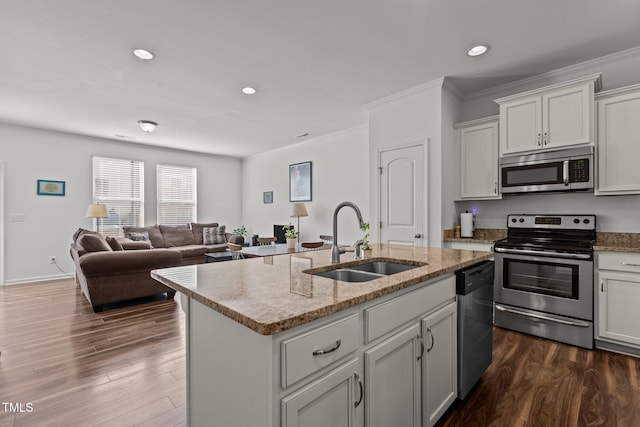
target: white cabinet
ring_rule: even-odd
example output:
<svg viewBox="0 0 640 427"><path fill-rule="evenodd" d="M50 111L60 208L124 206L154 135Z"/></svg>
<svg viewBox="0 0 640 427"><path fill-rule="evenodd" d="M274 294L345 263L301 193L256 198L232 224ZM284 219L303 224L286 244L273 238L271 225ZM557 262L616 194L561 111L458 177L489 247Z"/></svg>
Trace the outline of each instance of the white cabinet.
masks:
<svg viewBox="0 0 640 427"><path fill-rule="evenodd" d="M461 199L500 199L499 190L498 160L499 156L498 137L498 115L488 118L462 123L455 125L456 137L460 147L460 159L461 181L460 195Z"/></svg>
<svg viewBox="0 0 640 427"><path fill-rule="evenodd" d="M499 128L500 156L517 153L551 150L561 147L593 143L595 122L594 95L601 75L597 74L563 83L494 100L500 106L500 124Z"/></svg>
<svg viewBox="0 0 640 427"><path fill-rule="evenodd" d="M628 87L604 92L596 96L598 117L598 141L597 145L598 155L596 195L635 194L640 194L640 168L638 168L637 161L640 157L640 127L637 122L640 117L640 84Z"/></svg>
<svg viewBox="0 0 640 427"><path fill-rule="evenodd" d="M381 427L394 426L419 427L421 423L421 375L420 362L421 356L418 342L420 338L420 324L415 324L365 352L365 425L369 427Z"/></svg>
<svg viewBox="0 0 640 427"><path fill-rule="evenodd" d="M425 407L423 411L424 419L423 425L427 427L433 426L455 400L457 396L457 316L456 303L453 302L422 320L422 334L426 348L423 359L423 390Z"/></svg>
<svg viewBox="0 0 640 427"><path fill-rule="evenodd" d="M598 252L597 255L596 308L597 327L595 337L597 347L620 351L620 346L629 347L636 350L629 351L637 354L640 350L640 311L637 304L640 300L640 254L612 252ZM612 349L607 344L614 344Z"/></svg>
<svg viewBox="0 0 640 427"><path fill-rule="evenodd" d="M318 426L357 427L356 408L362 403L363 391L358 359L351 361L291 395L284 398L281 403L282 427L314 427Z"/></svg>

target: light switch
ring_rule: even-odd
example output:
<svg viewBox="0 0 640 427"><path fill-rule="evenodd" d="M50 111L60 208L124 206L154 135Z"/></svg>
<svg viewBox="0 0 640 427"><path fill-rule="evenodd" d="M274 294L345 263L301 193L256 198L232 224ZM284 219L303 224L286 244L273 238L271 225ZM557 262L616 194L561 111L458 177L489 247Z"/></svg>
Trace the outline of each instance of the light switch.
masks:
<svg viewBox="0 0 640 427"><path fill-rule="evenodd" d="M26 216L24 213L12 213L14 214L9 214L9 222L25 222Z"/></svg>

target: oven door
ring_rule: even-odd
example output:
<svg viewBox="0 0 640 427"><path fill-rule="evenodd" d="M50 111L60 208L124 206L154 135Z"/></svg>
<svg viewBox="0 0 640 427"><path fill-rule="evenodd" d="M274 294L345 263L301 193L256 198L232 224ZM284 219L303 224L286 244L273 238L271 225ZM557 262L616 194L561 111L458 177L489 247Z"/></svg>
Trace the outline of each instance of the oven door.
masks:
<svg viewBox="0 0 640 427"><path fill-rule="evenodd" d="M593 261L567 258L555 256L551 257L508 253L503 248L502 252L495 252L495 301L513 306L591 321L593 320Z"/></svg>

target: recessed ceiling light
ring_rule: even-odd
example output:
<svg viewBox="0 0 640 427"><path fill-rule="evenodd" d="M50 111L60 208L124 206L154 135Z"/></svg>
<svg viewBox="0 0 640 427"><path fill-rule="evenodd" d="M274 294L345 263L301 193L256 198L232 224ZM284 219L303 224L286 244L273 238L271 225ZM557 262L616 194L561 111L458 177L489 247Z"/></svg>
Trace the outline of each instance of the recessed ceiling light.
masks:
<svg viewBox="0 0 640 427"><path fill-rule="evenodd" d="M137 48L133 50L133 54L138 58L142 60L150 60L154 58L154 54L150 51L145 49L139 48Z"/></svg>
<svg viewBox="0 0 640 427"><path fill-rule="evenodd" d="M145 132L149 133L154 131L158 125L158 123L152 121L146 120L139 120L138 123L141 129Z"/></svg>
<svg viewBox="0 0 640 427"><path fill-rule="evenodd" d="M245 87L241 89L243 93L248 95L252 95L256 93L256 89L252 87Z"/></svg>
<svg viewBox="0 0 640 427"><path fill-rule="evenodd" d="M467 50L467 55L473 57L480 56L487 53L490 49L490 45L478 45L471 48Z"/></svg>

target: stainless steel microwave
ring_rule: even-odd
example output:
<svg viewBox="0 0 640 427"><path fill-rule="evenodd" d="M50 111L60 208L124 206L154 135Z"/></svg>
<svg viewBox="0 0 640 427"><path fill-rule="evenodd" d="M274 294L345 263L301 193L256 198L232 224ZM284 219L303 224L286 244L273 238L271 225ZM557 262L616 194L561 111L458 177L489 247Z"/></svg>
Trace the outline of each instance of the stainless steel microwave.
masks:
<svg viewBox="0 0 640 427"><path fill-rule="evenodd" d="M500 187L502 193L543 192L552 191L592 190L594 186L593 172L594 150L592 146L588 146L534 154L504 157L499 160L501 182Z"/></svg>

